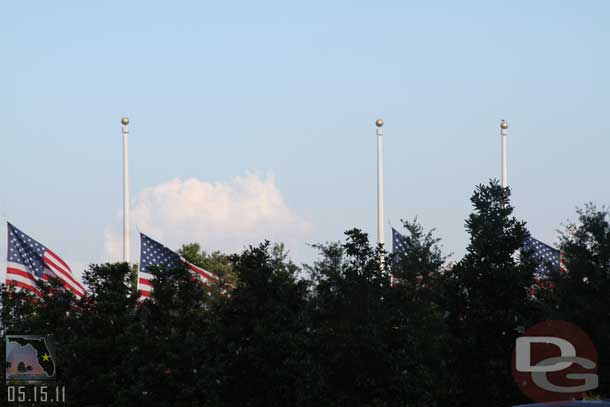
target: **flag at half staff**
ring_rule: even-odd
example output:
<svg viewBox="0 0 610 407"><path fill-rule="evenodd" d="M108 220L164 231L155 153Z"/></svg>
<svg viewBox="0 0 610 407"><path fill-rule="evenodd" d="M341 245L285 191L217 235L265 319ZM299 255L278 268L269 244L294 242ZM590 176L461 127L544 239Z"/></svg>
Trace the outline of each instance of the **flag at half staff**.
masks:
<svg viewBox="0 0 610 407"><path fill-rule="evenodd" d="M563 252L548 245L532 237L528 237L523 244L523 250L532 251L534 259L536 259L539 263L534 273L538 276L546 276L549 272L548 265L561 272L566 272L567 270L565 266L564 256Z"/></svg>
<svg viewBox="0 0 610 407"><path fill-rule="evenodd" d="M160 267L168 269L174 269L185 266L197 281L204 283L208 283L217 280L216 276L209 272L187 261L181 256L160 243L142 233L140 234L141 240L140 265L138 275L138 288L142 300L150 297L153 289L153 282L154 276L151 272L150 267Z"/></svg>
<svg viewBox="0 0 610 407"><path fill-rule="evenodd" d="M396 229L392 228L392 239L393 247L392 252L395 253L399 253L407 251L407 241L406 237L397 231Z"/></svg>
<svg viewBox="0 0 610 407"><path fill-rule="evenodd" d="M36 282L40 279L47 281L53 277L60 279L65 288L80 298L85 295L86 289L75 279L69 266L58 256L49 249L27 235L11 224L7 223L8 230L7 263L6 283L31 292L41 298L41 292L36 286Z"/></svg>

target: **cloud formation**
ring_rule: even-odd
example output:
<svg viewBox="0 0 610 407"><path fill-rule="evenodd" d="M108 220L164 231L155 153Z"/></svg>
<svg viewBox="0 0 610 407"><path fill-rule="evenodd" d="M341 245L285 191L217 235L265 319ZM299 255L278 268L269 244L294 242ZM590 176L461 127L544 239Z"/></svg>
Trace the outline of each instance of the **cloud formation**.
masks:
<svg viewBox="0 0 610 407"><path fill-rule="evenodd" d="M183 243L198 242L206 251L219 250L226 252L236 252L251 244L257 244L265 239L286 244L294 258L298 258L311 228L310 224L293 213L287 205L272 176L268 175L263 178L253 173L247 173L243 176L237 176L226 182L210 183L194 178L184 180L177 179L143 190L132 203L131 212L132 223L137 229L173 249L178 249ZM105 256L108 261L120 260L122 256L122 237L120 216L115 224L106 228L105 235ZM132 261L138 259L139 241L134 230L132 244Z"/></svg>

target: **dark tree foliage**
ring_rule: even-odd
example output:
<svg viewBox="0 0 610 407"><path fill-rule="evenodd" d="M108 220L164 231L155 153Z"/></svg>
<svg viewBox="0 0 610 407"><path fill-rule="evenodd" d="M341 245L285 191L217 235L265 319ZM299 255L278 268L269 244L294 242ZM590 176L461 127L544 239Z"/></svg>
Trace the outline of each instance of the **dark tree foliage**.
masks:
<svg viewBox="0 0 610 407"><path fill-rule="evenodd" d="M397 320L401 322L400 327L411 342L399 344L394 352L402 354L402 359L410 365L408 381L411 387L408 399L418 401L417 405L447 405L450 401L446 383L449 379L447 361L450 356L447 346L447 328L445 318L446 314L442 308L443 273L447 271L445 265L447 257L443 255L439 245L440 239L434 237L433 230L425 231L421 224L415 221L402 221L405 230L401 250L393 253L392 259L393 291L397 294L393 312L397 314Z"/></svg>
<svg viewBox="0 0 610 407"><path fill-rule="evenodd" d="M233 255L203 252L198 244L184 245L179 252L185 259L217 275L219 280L202 285L186 268L151 270L156 276L152 298L142 302L136 290L137 270L125 263L94 265L83 274L89 295L81 300L62 290L58 280L37 284L44 294L41 300L8 286L0 286L0 330L2 334L53 334L57 340L59 385L66 385L68 404L81 407L133 406L190 407L359 406L366 407L507 406L526 402L511 378L511 361L515 340L526 328L543 319L564 319L574 323L591 335L599 353L601 397L610 394L610 213L590 205L579 211L578 222L567 225L561 240L569 272L550 274L551 288L531 293L535 263L531 253L519 251L528 234L525 223L514 218L509 192L494 181L477 187L472 197L473 211L465 223L471 239L465 256L456 263L448 263L432 231L427 231L416 221L403 223L404 243L400 251L388 255L382 247L371 245L366 234L357 229L349 230L345 242L315 245L320 254L313 264L301 270L291 261L283 245L266 242ZM6 386L0 386L0 400L6 400Z"/></svg>
<svg viewBox="0 0 610 407"><path fill-rule="evenodd" d="M406 278L408 263L415 264L422 273L437 273L439 265L435 254L420 252L428 259L433 259L432 264L404 257L393 269L395 274L403 277L393 287L390 281L390 260L383 250L370 245L366 234L356 229L347 232L346 244L329 244L316 246L321 252L321 259L310 268L314 285L310 306L316 359L315 372L318 389L318 404L332 406L434 405L435 381L439 361L433 353L440 350L435 335L442 335L442 326L437 306L424 310L431 302L414 298L412 288ZM425 245L421 235L413 236L414 244Z"/></svg>
<svg viewBox="0 0 610 407"><path fill-rule="evenodd" d="M317 371L320 402L326 402L338 406L382 404L391 399L393 391L402 392L400 369L393 369L392 347L394 322L389 309L390 282L388 273L380 268L386 254L369 244L367 235L358 230L347 231L348 240L344 245L334 244L318 247L322 252L322 260L315 263L311 269L315 290L311 302L312 325L315 341Z"/></svg>
<svg viewBox="0 0 610 407"><path fill-rule="evenodd" d="M39 299L23 292L15 293L13 288L3 287L2 296L2 324L5 334L36 334L53 335L60 353L57 368L57 374L61 384L65 384L69 390L68 400L74 405L99 406L113 406L124 388L129 387L131 378L125 373L124 363L131 349L131 332L135 307L135 300L132 295L131 286L131 271L126 263L92 266L84 275L84 280L89 288L89 296L79 301L72 294L60 289L61 283L57 280L37 284L43 293L43 298Z"/></svg>
<svg viewBox="0 0 610 407"><path fill-rule="evenodd" d="M434 230L425 231L422 225L415 221L401 221L407 233L402 234L403 249L392 254L392 274L398 287L408 290L411 297L416 301L436 306L435 302L439 297L440 284L443 269L448 257L443 255L439 245L440 239L434 237Z"/></svg>
<svg viewBox="0 0 610 407"><path fill-rule="evenodd" d="M306 310L307 283L296 279L298 268L288 260L281 246L271 247L268 242L256 247L251 247L234 260L234 270L238 280L235 288L229 292L225 301L218 302L214 312L214 319L211 351L217 371L218 396L226 405L241 406L296 406L307 405L311 387L307 382L311 357L308 347L309 337Z"/></svg>
<svg viewBox="0 0 610 407"><path fill-rule="evenodd" d="M157 269L151 272L156 276L151 299L144 301L138 306L134 321L135 327L132 338L133 351L125 362L130 375L138 378L137 382L122 394L122 405L189 406L198 406L208 399L212 381L208 381L211 375L205 368L209 363L209 349L207 345L209 330L209 309L212 299L207 287L196 281L186 268L173 270Z"/></svg>
<svg viewBox="0 0 610 407"><path fill-rule="evenodd" d="M92 406L105 406L116 405L117 396L133 384L136 378L128 374L126 362L134 349L132 340L135 328L133 320L137 298L134 294L132 284L134 272L126 262L91 266L84 276L84 281L89 289L89 296L81 303L81 312L71 320L78 332L72 339L74 343L73 354L77 356L72 362L72 373L78 376L66 375L70 379L71 399L79 400L78 404ZM83 369L85 360L88 368ZM62 355L67 351L61 350Z"/></svg>
<svg viewBox="0 0 610 407"><path fill-rule="evenodd" d="M514 404L521 398L510 374L512 353L516 337L527 327L538 321L540 314L537 305L528 292L532 282L535 263L526 255L518 262L516 256L528 234L524 223L512 216L513 210L509 200L511 190L502 188L495 180L486 185L478 185L471 199L475 211L466 220L466 228L471 237L466 256L446 274L444 294L450 332L449 343L453 356L450 365L452 393L455 405L463 406L482 405L506 406Z"/></svg>
<svg viewBox="0 0 610 407"><path fill-rule="evenodd" d="M182 246L182 248L177 252L184 257L188 261L212 273L220 279L224 283L232 283L236 278L234 271L234 266L232 256L216 251L208 254L207 252L203 251L198 243L191 243Z"/></svg>
<svg viewBox="0 0 610 407"><path fill-rule="evenodd" d="M555 287L551 304L555 306L551 313L550 318L561 319L574 323L590 335L598 353L598 359L600 383L599 393L610 395L610 214L607 208L598 208L590 203L578 211L578 221L568 224L562 234L561 247L565 254L567 273L556 272L550 275Z"/></svg>

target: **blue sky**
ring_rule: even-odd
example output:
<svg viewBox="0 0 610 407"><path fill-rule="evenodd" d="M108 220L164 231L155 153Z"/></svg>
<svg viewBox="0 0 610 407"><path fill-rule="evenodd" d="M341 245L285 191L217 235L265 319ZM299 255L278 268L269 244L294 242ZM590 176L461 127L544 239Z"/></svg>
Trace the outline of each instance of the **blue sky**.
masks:
<svg viewBox="0 0 610 407"><path fill-rule="evenodd" d="M9 2L0 16L0 45L3 56L0 66L0 130L2 145L0 207L4 216L77 266L110 258L105 241L117 230L122 199L120 116L130 116L132 200L145 209L149 204L145 190L168 191L162 187L173 180L195 179L214 196L220 191L239 189L232 180L258 174L263 189L251 189L244 195L260 203L254 191L271 191L277 204L264 214L260 229L276 238L289 241L297 260L310 261L314 255L305 243L340 239L345 229L358 226L375 236L376 207L374 119L384 117L386 216L393 223L417 216L426 227L436 227L447 251L462 255L468 241L463 222L470 210L469 197L475 184L500 176L499 120L509 120L509 179L518 213L538 238L553 244L560 224L575 216L575 207L589 201L602 205L609 202L610 126L607 115L610 100L609 7L604 1L571 2L557 1L386 2L141 2ZM198 238L208 249L244 246L240 218L225 231L217 224L209 232L199 229L185 234L185 242ZM166 212L155 233L168 237L170 247L180 245L180 228L194 219L182 219L173 226L170 207L158 207L150 213L145 227L152 230L159 211ZM274 234L275 212L282 212L281 233ZM197 206L204 209L209 196L201 193ZM241 204L246 200L241 193L227 193ZM242 206L230 213L244 213Z"/></svg>

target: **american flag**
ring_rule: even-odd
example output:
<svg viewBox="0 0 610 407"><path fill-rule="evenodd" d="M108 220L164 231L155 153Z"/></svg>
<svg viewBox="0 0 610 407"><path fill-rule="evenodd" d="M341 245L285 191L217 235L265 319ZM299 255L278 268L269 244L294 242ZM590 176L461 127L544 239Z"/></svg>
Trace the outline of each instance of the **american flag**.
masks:
<svg viewBox="0 0 610 407"><path fill-rule="evenodd" d="M79 298L85 295L86 289L75 279L69 266L58 256L49 249L27 235L8 222L7 268L6 283L31 292L40 297L43 295L36 286L36 281L40 279L47 281L52 277L58 278L63 282L65 289L70 291Z"/></svg>
<svg viewBox="0 0 610 407"><path fill-rule="evenodd" d="M539 263L534 273L538 276L546 276L549 272L548 265L550 264L555 270L559 270L561 272L565 272L566 270L563 252L548 245L532 237L528 237L523 244L523 250L532 251L534 259L536 259Z"/></svg>
<svg viewBox="0 0 610 407"><path fill-rule="evenodd" d="M406 237L404 236L393 228L392 229L392 236L393 248L392 252L395 253L402 253L408 250L406 241Z"/></svg>
<svg viewBox="0 0 610 407"><path fill-rule="evenodd" d="M175 269L186 265L195 279L203 283L208 283L216 280L216 277L211 273L187 261L181 256L160 243L141 233L141 244L140 263L138 281L138 288L142 300L150 297L153 289L153 284L154 276L151 272L150 267L160 267L166 269Z"/></svg>

